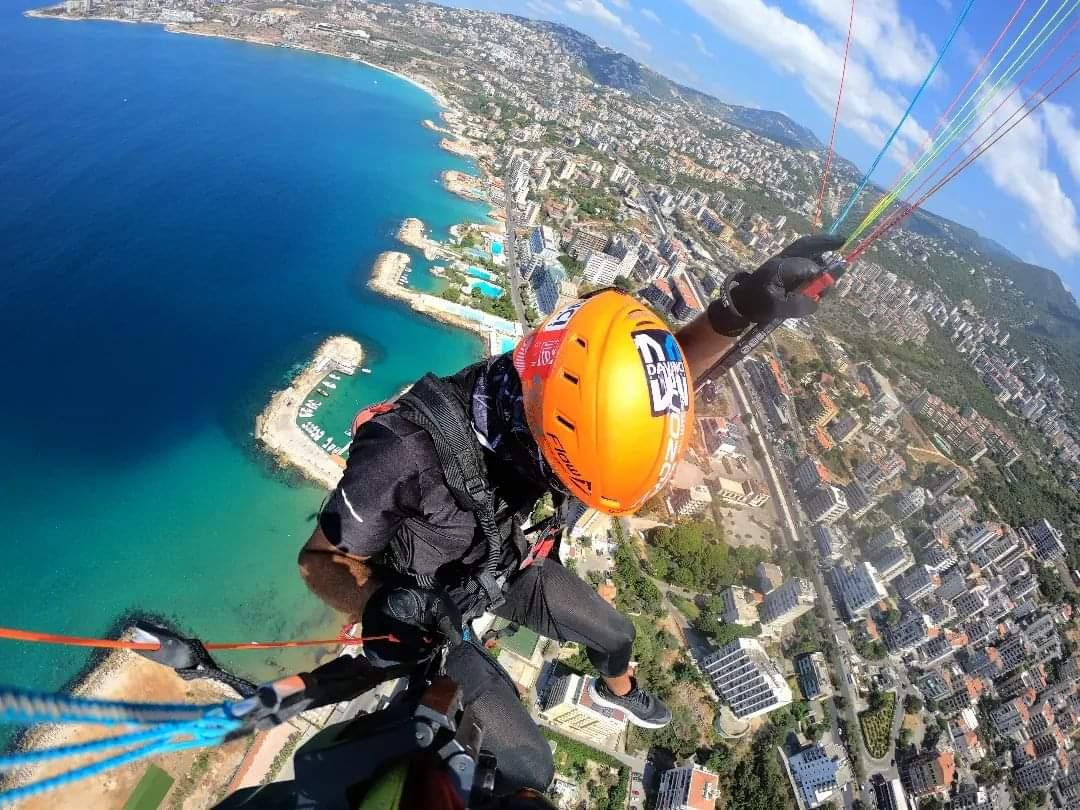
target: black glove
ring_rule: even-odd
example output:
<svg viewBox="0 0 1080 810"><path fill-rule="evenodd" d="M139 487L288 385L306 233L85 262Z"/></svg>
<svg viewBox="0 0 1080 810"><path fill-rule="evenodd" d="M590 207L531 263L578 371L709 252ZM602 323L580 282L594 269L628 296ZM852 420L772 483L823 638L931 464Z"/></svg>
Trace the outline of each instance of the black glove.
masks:
<svg viewBox="0 0 1080 810"><path fill-rule="evenodd" d="M385 666L428 659L444 642L454 648L463 642L461 612L444 592L411 587L382 587L370 598L363 613L362 624L365 637L393 634L400 642L382 641L365 642L365 656L377 666Z"/></svg>
<svg viewBox="0 0 1080 810"><path fill-rule="evenodd" d="M737 273L725 283L721 297L709 305L708 312L710 324L718 334L736 338L752 324L807 316L817 310L817 302L797 292L798 287L821 273L822 267L819 261L825 252L837 250L846 242L845 237L826 235L802 237L768 260L752 273Z"/></svg>

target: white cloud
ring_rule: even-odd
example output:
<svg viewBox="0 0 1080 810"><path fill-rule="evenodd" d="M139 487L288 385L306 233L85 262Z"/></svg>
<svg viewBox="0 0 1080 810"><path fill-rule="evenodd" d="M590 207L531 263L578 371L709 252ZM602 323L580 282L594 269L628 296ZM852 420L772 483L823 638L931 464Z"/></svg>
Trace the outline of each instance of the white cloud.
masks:
<svg viewBox="0 0 1080 810"><path fill-rule="evenodd" d="M626 9L630 8L629 0L609 0L613 5L619 8Z"/></svg>
<svg viewBox="0 0 1080 810"><path fill-rule="evenodd" d="M657 13L651 9L647 8L640 8L640 14L654 23L659 25L663 24L661 19Z"/></svg>
<svg viewBox="0 0 1080 810"><path fill-rule="evenodd" d="M651 50L651 46L644 40L636 29L622 18L604 5L600 0L563 0L564 7L572 13L590 18L619 33L627 40L641 50L647 51Z"/></svg>
<svg viewBox="0 0 1080 810"><path fill-rule="evenodd" d="M1074 122L1074 114L1072 109L1052 102L1047 102L1042 105L1042 111L1049 134L1058 152L1065 161L1075 181L1080 183L1080 131Z"/></svg>
<svg viewBox="0 0 1080 810"><path fill-rule="evenodd" d="M563 12L546 0L527 0L526 7L534 13L542 15L553 16L558 16Z"/></svg>
<svg viewBox="0 0 1080 810"><path fill-rule="evenodd" d="M882 79L914 85L922 81L936 57L936 50L932 42L901 14L896 0L860 0L854 20L853 42L855 49L869 59ZM805 4L842 36L846 36L850 15L849 3L834 0L801 0Z"/></svg>
<svg viewBox="0 0 1080 810"><path fill-rule="evenodd" d="M842 43L824 41L812 27L789 17L780 9L761 0L683 0L688 5L712 25L719 33L753 51L778 72L794 77L819 107L831 116L835 105L842 63ZM880 147L903 113L908 101L879 86L869 66L854 56L849 59L843 107L840 123L874 147ZM898 161L904 158L904 140L918 148L925 140L928 133L912 118L908 118L894 147L899 152Z"/></svg>
<svg viewBox="0 0 1080 810"><path fill-rule="evenodd" d="M700 34L693 32L691 37L700 53L709 58L714 58L713 52L708 48Z"/></svg>
<svg viewBox="0 0 1080 810"><path fill-rule="evenodd" d="M1047 104L1050 110L1043 118L1033 115L1023 120L977 160L1000 191L1022 203L1027 210L1028 222L1058 256L1068 259L1080 255L1080 222L1075 205L1063 189L1060 179L1049 166L1049 148L1051 138L1057 143L1060 136L1077 138L1068 110ZM1080 166L1077 143L1074 139L1063 152L1072 170L1076 171ZM1009 110L1001 110L992 117L990 131L1008 120L1015 107L1010 105Z"/></svg>

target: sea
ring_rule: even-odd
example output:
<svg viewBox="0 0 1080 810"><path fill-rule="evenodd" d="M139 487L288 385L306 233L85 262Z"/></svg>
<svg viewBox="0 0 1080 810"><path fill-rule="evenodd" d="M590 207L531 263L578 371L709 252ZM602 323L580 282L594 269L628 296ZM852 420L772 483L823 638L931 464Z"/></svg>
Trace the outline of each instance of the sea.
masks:
<svg viewBox="0 0 1080 810"><path fill-rule="evenodd" d="M355 409L393 394L428 370L448 374L483 355L477 337L426 319L365 287L376 256L397 246L393 234L403 218L417 215L440 237L457 221L485 221L486 209L448 194L438 181L442 170L476 168L438 148L440 135L420 125L441 111L424 91L383 71L329 56L206 37L170 34L158 26L25 18L24 5L0 0L0 491L0 626L91 637L113 631L124 616L150 613L210 642L336 636L341 623L307 591L297 572L296 553L310 534L325 492L271 462L252 439L255 417L328 335L345 333L361 341L370 373L338 382L324 404L330 436L340 436ZM86 650L0 641L0 683L46 690L60 689L88 665ZM225 653L222 663L257 680L310 665L313 651ZM415 255L411 285L437 290L427 264Z"/></svg>

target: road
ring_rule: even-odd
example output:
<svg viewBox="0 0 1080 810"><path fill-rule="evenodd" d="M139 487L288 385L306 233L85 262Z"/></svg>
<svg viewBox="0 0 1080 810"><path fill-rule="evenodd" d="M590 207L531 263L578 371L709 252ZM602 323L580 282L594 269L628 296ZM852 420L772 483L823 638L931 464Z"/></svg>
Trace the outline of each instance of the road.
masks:
<svg viewBox="0 0 1080 810"><path fill-rule="evenodd" d="M512 197L510 193L509 176L504 179L504 190L506 194L506 227L504 239L504 254L509 266L510 289L511 299L516 318L522 326L523 331L527 333L529 328L525 313L525 309L521 299L520 289L522 282L516 260L516 236L514 232L514 206Z"/></svg>
<svg viewBox="0 0 1080 810"><path fill-rule="evenodd" d="M832 664L839 676L842 694L845 700L849 734L860 772L867 776L869 772L866 766L869 758L864 748L856 712L856 704L848 669L841 651L841 638L848 638L846 629L838 619L831 595L825 585L819 568L813 565L811 576L821 605L825 614L827 627L838 643L833 647ZM750 416L751 426L763 451L763 462L772 496L778 505L778 514L782 517L783 526L792 550L799 547L799 536L786 494L772 460L771 449L766 442L756 416L750 408L746 394L735 368L728 372L742 411Z"/></svg>
<svg viewBox="0 0 1080 810"><path fill-rule="evenodd" d="M667 236L667 228L663 221L663 217L650 193L644 190L639 182L637 187L640 198L645 200L649 208L655 223L662 237Z"/></svg>

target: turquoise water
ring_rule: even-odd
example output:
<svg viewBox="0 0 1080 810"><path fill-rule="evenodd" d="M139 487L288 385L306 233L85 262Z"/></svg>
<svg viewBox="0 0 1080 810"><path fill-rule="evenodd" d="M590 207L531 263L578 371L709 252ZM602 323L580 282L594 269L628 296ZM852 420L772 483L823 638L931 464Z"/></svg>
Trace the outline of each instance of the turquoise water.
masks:
<svg viewBox="0 0 1080 810"><path fill-rule="evenodd" d="M498 256L503 252L503 248L501 243L497 241L493 241L491 245L491 252L494 256Z"/></svg>
<svg viewBox="0 0 1080 810"><path fill-rule="evenodd" d="M499 298L503 293L502 287L482 280L473 280L468 282L468 286L469 290L478 289L483 296L494 299Z"/></svg>
<svg viewBox="0 0 1080 810"><path fill-rule="evenodd" d="M477 338L421 318L364 286L377 253L395 247L393 231L405 216L419 216L440 236L455 222L483 217L484 208L447 194L438 182L442 170L473 168L437 148L439 135L419 125L439 112L423 91L380 72L334 58L214 39L167 34L158 27L27 19L8 3L0 6L0 352L0 507L5 578L0 593L0 625L86 635L105 633L126 610L156 612L211 641L283 638L336 631L336 621L305 591L294 564L324 493L273 466L252 443L252 422L267 400L331 333L349 333L364 343L370 375L359 374L334 396L322 417L339 425L364 402L384 399L428 369L449 373L480 355ZM0 642L0 682L50 689L61 686L88 660L82 651ZM233 654L227 662L258 678L303 663L311 653ZM420 289L439 286L415 255L412 280Z"/></svg>
<svg viewBox="0 0 1080 810"><path fill-rule="evenodd" d="M495 281L498 277L496 274L473 266L469 266L466 271L466 275L489 281Z"/></svg>

